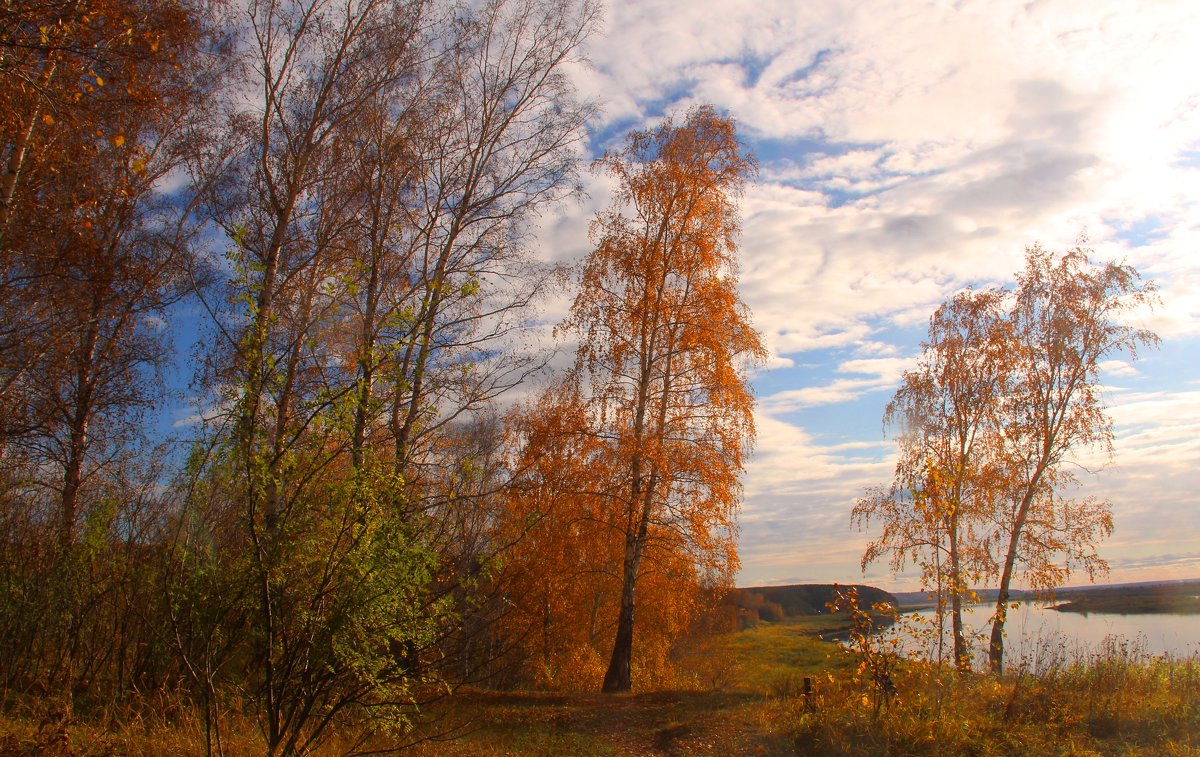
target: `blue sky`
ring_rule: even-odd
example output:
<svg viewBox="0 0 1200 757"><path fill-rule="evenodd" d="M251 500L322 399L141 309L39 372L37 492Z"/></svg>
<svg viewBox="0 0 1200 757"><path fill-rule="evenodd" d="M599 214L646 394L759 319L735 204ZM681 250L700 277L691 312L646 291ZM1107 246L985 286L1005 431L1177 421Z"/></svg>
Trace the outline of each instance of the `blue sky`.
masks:
<svg viewBox="0 0 1200 757"><path fill-rule="evenodd" d="M747 471L741 525L742 585L853 580L868 537L850 528L849 509L866 486L890 481L895 448L880 426L882 411L904 369L913 365L929 314L961 286L1010 283L1030 242L1062 251L1084 230L1100 258L1125 258L1159 286L1164 306L1140 320L1163 337L1162 349L1134 363L1118 358L1105 367L1106 397L1117 425L1116 455L1097 476L1085 476L1085 493L1110 499L1116 514L1116 534L1102 547L1114 582L1200 576L1200 122L1200 9L1192 2L857 2L615 0L608 4L605 32L589 45L591 65L574 70L582 92L602 103L590 146L597 151L620 140L627 129L653 125L665 113L706 101L731 114L762 165L760 179L744 198L742 293L771 352L770 364L756 374L758 447ZM548 258L575 261L587 252L586 222L610 199L605 178L588 176L586 201L544 218L539 244ZM865 578L898 589L916 588L913 576L892 577L881 564ZM1093 469L1105 462L1084 450L1079 463ZM543 314L553 321L566 308L566 296Z"/></svg>

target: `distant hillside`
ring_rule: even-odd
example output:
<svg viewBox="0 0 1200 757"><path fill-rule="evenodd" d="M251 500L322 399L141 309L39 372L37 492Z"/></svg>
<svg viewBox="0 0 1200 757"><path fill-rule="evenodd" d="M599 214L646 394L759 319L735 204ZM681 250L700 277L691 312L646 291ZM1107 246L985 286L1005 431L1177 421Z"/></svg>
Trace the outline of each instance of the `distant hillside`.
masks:
<svg viewBox="0 0 1200 757"><path fill-rule="evenodd" d="M1070 600L1053 608L1062 611L1088 613L1153 614L1162 613L1185 614L1200 614L1200 581L1177 581L1179 582L1114 585L1062 591L1055 593L1058 599Z"/></svg>
<svg viewBox="0 0 1200 757"><path fill-rule="evenodd" d="M791 617L824 614L828 612L826 605L833 601L834 588L857 588L861 607L867 608L879 602L886 602L899 607L896 597L890 593L873 586L841 584L802 584L796 585L740 588L734 590L728 600L736 606L742 627L755 625L759 620L776 621Z"/></svg>
<svg viewBox="0 0 1200 757"><path fill-rule="evenodd" d="M1053 599L1061 603L1054 609L1079 612L1152 613L1200 613L1200 579L1183 579L1179 580L1101 585L1089 585L1059 588L1054 592ZM915 609L932 606L933 602L928 592L899 592L895 594L902 608ZM978 589L976 593L981 603L995 603L997 593L996 589ZM1013 601L1036 601L1037 597L1032 591L1016 590L1010 595Z"/></svg>

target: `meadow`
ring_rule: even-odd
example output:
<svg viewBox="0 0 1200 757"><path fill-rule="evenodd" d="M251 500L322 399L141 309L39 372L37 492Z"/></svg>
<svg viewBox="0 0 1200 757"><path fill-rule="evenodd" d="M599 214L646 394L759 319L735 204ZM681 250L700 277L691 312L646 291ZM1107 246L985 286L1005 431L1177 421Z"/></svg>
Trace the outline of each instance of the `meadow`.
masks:
<svg viewBox="0 0 1200 757"><path fill-rule="evenodd" d="M883 690L862 655L821 637L846 633L847 618L825 615L791 618L699 641L679 653L677 688L627 694L516 692L462 689L424 710L414 731L357 744L332 740L321 753L399 749L415 755L793 755L1193 755L1200 752L1200 660L1147 657L1133 644L1114 639L1089 656L1034 673L1020 665L1001 678L982 674L957 675L952 669L915 661L891 661L889 690ZM15 709L0 724L0 756L203 754L203 741L197 720L185 709L150 709L138 718L121 717L119 728ZM251 720L228 723L224 752L237 755L262 753ZM804 679L809 678L810 695L804 694Z"/></svg>

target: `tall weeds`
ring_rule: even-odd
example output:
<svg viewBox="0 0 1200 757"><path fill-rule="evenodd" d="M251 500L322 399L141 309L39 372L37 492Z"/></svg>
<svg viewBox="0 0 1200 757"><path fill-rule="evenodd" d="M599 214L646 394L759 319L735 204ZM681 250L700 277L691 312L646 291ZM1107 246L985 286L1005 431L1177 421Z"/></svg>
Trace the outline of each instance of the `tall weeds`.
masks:
<svg viewBox="0 0 1200 757"><path fill-rule="evenodd" d="M1109 638L1097 651L1077 653L1053 667L1046 664L1053 655L1040 655L1002 677L973 673L960 676L946 667L922 661L903 661L891 674L896 691L889 707L879 709L867 682L852 676L823 678L817 711L808 712L799 703L780 700L765 706L764 721L785 724L774 733L777 747L800 754L843 755L920 754L943 755L978 754L1191 754L1200 748L1200 657L1179 658L1147 656L1138 642Z"/></svg>

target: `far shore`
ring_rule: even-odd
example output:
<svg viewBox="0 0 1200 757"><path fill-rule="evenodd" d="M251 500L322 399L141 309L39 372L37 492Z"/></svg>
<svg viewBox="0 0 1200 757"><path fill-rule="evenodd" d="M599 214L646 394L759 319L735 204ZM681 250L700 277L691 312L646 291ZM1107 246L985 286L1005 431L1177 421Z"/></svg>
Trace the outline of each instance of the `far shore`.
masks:
<svg viewBox="0 0 1200 757"><path fill-rule="evenodd" d="M1047 600L1038 599L1032 591L1013 591L1012 602L1059 601L1049 608L1061 612L1112 614L1200 614L1200 579L1168 582L1072 587L1058 590ZM935 609L936 601L922 592L897 593L901 613ZM995 605L995 590L981 590L976 593L980 601L971 604L977 606Z"/></svg>

